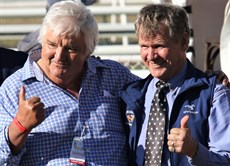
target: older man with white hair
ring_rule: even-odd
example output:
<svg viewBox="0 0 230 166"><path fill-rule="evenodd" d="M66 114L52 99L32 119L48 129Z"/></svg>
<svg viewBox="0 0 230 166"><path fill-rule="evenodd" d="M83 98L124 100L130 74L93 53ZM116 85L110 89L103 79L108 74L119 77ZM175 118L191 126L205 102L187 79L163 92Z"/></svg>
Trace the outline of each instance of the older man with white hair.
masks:
<svg viewBox="0 0 230 166"><path fill-rule="evenodd" d="M36 29L38 30L32 32L27 35L20 41L19 42L17 46L17 48L20 52L21 51L28 53L34 50L42 48L41 47L41 46L37 39L38 39L38 37L40 29ZM54 4L57 2L64 1L62 0L47 0L46 8L46 12L48 12L49 8ZM81 0L82 3L86 5L91 5L97 1L98 0Z"/></svg>

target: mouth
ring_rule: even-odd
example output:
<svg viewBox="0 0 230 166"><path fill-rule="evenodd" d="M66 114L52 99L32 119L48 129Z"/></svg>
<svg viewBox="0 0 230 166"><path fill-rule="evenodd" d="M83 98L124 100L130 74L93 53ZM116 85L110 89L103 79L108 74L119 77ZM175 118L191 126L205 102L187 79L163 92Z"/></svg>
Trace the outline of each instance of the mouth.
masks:
<svg viewBox="0 0 230 166"><path fill-rule="evenodd" d="M69 65L69 63L65 62L52 62L54 65L55 66L59 68L67 68Z"/></svg>
<svg viewBox="0 0 230 166"><path fill-rule="evenodd" d="M163 60L160 60L156 61L148 61L149 67L150 65L155 68L159 68L163 67L164 63L164 61Z"/></svg>

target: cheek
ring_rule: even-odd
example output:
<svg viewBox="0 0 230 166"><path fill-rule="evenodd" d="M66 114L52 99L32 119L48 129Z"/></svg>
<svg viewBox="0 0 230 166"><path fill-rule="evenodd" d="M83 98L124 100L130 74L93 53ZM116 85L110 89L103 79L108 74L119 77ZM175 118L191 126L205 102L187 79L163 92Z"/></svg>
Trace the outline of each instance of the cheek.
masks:
<svg viewBox="0 0 230 166"><path fill-rule="evenodd" d="M148 60L147 59L148 54L146 50L141 49L140 53L141 57L142 60L144 61Z"/></svg>
<svg viewBox="0 0 230 166"><path fill-rule="evenodd" d="M43 47L42 50L42 57L48 59L50 59L55 56L56 52L56 50L54 49L50 49L46 47Z"/></svg>
<svg viewBox="0 0 230 166"><path fill-rule="evenodd" d="M80 55L76 55L72 56L70 54L69 59L68 61L73 65L71 66L75 68L82 67L83 66L85 62L85 58Z"/></svg>
<svg viewBox="0 0 230 166"><path fill-rule="evenodd" d="M158 51L158 53L159 55L165 59L166 59L170 58L170 54L171 54L168 48L164 48Z"/></svg>
<svg viewBox="0 0 230 166"><path fill-rule="evenodd" d="M80 62L84 59L80 56L82 55L74 54L69 54L68 59L70 62L75 63L82 63Z"/></svg>

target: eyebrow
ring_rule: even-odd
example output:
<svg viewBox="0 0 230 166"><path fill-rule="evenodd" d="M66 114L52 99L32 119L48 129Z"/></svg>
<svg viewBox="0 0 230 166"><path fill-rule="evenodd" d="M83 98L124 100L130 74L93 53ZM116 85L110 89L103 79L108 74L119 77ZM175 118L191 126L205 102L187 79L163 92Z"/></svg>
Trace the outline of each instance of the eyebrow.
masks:
<svg viewBox="0 0 230 166"><path fill-rule="evenodd" d="M48 43L56 44L57 45L55 42L53 42L48 39L47 40Z"/></svg>
<svg viewBox="0 0 230 166"><path fill-rule="evenodd" d="M73 45L69 44L71 45L62 46L63 48L68 49L75 50L79 50L80 46L79 48L79 45L75 44L77 45ZM47 40L46 40L48 44L53 44L57 46L58 44L49 40L48 38Z"/></svg>

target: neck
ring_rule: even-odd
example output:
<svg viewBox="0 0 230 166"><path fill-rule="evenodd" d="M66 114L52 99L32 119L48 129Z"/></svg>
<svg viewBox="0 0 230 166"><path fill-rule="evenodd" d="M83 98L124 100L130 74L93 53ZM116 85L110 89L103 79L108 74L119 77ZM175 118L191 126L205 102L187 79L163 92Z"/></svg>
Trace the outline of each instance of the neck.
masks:
<svg viewBox="0 0 230 166"><path fill-rule="evenodd" d="M79 98L79 90L75 91L77 90L67 89L66 88L67 91L77 98Z"/></svg>
<svg viewBox="0 0 230 166"><path fill-rule="evenodd" d="M59 86L66 90L76 97L78 97L82 79L83 78L84 70L85 70L84 68L75 75L71 77L67 74L59 77L51 74L49 69L47 67L43 66L43 63L38 63L40 67L43 72L47 77L50 80L55 84L58 86Z"/></svg>

